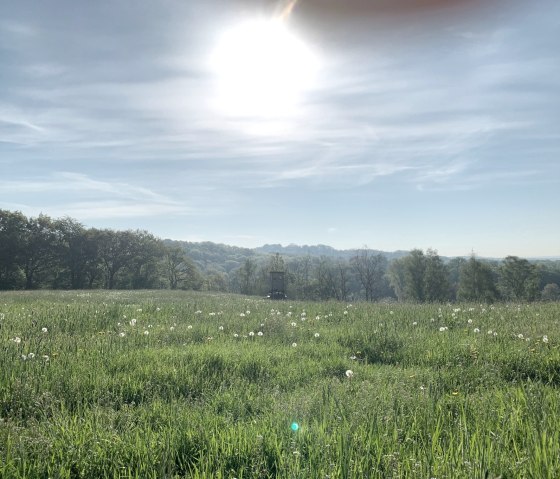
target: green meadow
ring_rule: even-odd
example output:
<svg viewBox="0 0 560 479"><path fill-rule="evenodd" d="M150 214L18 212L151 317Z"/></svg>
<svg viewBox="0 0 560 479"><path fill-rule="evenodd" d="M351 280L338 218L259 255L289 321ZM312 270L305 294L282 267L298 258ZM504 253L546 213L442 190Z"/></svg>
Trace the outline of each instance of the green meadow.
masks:
<svg viewBox="0 0 560 479"><path fill-rule="evenodd" d="M0 478L277 478L560 478L560 303L432 305L273 301L239 296L164 291L118 292L44 292L0 293Z"/></svg>

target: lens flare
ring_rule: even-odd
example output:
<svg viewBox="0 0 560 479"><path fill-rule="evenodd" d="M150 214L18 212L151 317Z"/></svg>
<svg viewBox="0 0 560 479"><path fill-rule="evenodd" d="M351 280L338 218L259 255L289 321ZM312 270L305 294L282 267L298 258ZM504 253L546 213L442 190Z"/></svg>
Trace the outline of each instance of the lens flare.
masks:
<svg viewBox="0 0 560 479"><path fill-rule="evenodd" d="M291 425L292 432L293 431L298 431L299 429L299 424L297 422L293 422Z"/></svg>

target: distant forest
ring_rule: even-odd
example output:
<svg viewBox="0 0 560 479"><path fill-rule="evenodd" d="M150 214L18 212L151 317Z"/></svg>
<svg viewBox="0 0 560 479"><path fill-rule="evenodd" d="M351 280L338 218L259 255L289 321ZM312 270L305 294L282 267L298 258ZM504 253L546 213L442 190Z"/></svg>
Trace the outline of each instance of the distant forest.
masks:
<svg viewBox="0 0 560 479"><path fill-rule="evenodd" d="M468 258L443 258L431 249L388 253L367 248L340 251L328 246L265 245L259 248L250 249L205 242L198 243L161 239L146 231L87 228L72 218L53 219L48 216L28 217L17 211L0 210L0 290L62 289L177 289L240 293L265 297L270 287L270 271L285 271L287 298L308 300L446 302L451 301L560 301L560 260L530 260L513 256L500 260L481 259L473 255Z"/></svg>

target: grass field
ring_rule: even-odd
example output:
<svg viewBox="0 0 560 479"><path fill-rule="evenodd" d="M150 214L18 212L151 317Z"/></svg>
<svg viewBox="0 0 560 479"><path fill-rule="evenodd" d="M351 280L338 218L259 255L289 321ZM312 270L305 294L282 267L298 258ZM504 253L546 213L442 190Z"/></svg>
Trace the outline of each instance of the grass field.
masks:
<svg viewBox="0 0 560 479"><path fill-rule="evenodd" d="M94 292L0 293L0 478L356 478L560 478L560 305L411 305L278 302L235 296L172 292Z"/></svg>

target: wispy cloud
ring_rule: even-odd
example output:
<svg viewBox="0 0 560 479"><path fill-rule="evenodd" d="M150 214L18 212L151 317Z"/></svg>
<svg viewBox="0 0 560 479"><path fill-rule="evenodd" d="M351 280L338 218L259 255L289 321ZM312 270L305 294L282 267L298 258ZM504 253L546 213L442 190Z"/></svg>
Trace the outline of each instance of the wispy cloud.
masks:
<svg viewBox="0 0 560 479"><path fill-rule="evenodd" d="M166 214L189 215L194 213L194 209L190 206L144 187L117 181L112 182L93 179L83 174L66 172L52 174L48 179L18 180L0 180L0 190L4 196L0 198L0 203L7 206L20 205L21 209L32 214L43 211L56 216L70 215L80 219L125 217L146 217ZM26 201L37 197L53 197L52 201L43 201L40 207L34 202L28 205ZM14 203L13 197L20 199L20 203Z"/></svg>

